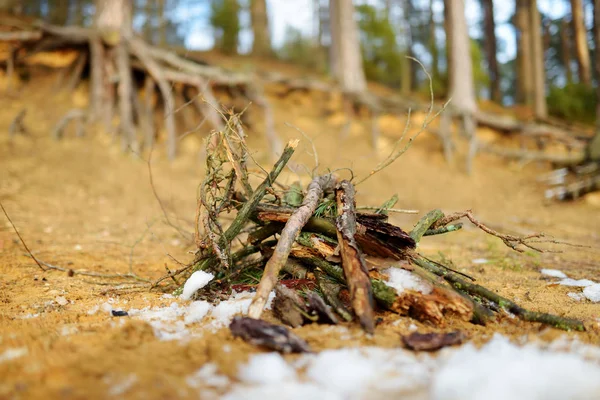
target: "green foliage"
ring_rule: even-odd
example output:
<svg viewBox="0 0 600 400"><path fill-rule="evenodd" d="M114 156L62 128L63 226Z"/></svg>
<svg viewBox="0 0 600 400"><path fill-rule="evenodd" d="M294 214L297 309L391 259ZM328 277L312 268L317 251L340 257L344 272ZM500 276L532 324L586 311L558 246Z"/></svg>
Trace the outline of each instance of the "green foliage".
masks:
<svg viewBox="0 0 600 400"><path fill-rule="evenodd" d="M363 66L367 79L375 81L391 86L396 87L400 86L402 74L402 64L404 55L399 49L394 29L389 20L387 12L378 9L373 6L367 5L359 5L356 9L359 15L359 23L361 46L363 61Z"/></svg>
<svg viewBox="0 0 600 400"><path fill-rule="evenodd" d="M550 88L549 95L547 99L548 108L550 115L568 120L593 124L596 118L596 109L597 99L594 87L579 83L568 84L563 87L558 87L554 86Z"/></svg>
<svg viewBox="0 0 600 400"><path fill-rule="evenodd" d="M325 69L326 61L326 55L325 50L316 43L314 39L309 38L302 35L301 31L293 27L288 26L285 33L283 46L278 52L278 57L286 61L309 68L321 71Z"/></svg>
<svg viewBox="0 0 600 400"><path fill-rule="evenodd" d="M238 45L238 38L241 28L239 17L240 8L237 0L211 0L210 9L210 23L214 30L215 34L215 47L227 54L236 54Z"/></svg>

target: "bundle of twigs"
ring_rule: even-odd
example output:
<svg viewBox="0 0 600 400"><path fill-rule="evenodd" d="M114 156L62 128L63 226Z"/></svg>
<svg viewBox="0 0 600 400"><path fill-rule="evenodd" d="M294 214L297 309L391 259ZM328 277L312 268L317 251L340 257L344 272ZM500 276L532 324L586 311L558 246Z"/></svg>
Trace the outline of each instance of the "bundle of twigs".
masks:
<svg viewBox="0 0 600 400"><path fill-rule="evenodd" d="M374 332L376 309L386 310L443 325L447 314L453 314L464 320L484 324L502 310L527 321L540 322L562 329L585 330L582 322L548 314L530 311L474 282L472 278L418 254L416 247L423 237L457 231L463 226L457 220L465 218L482 230L501 239L508 246L517 251L525 249L544 251L536 246L542 234L520 237L500 234L480 222L469 211L445 216L440 210L434 210L425 215L409 233L387 222L387 212L396 203L396 197L371 213L357 212L353 180L341 180L331 173L315 176L304 190L297 184L288 187L276 181L297 147L298 141L290 141L271 170L257 186L251 187L247 165L251 156L246 147L244 132L236 116L231 114L225 131L214 133L211 139L206 178L200 186L198 196L196 241L198 248L194 262L162 278L167 279L176 274L190 274L198 269L214 273L216 278L196 295L208 297L229 292L233 289L256 287L256 293L249 310L250 318L260 318L270 293L276 288L275 312L285 322L293 326L320 319L335 322L338 317L349 322L356 317L366 332ZM376 264L405 269L429 282L433 289L428 295L411 290L399 294L385 283L383 274L377 271ZM224 226L223 214L236 210L236 216L228 226Z"/></svg>

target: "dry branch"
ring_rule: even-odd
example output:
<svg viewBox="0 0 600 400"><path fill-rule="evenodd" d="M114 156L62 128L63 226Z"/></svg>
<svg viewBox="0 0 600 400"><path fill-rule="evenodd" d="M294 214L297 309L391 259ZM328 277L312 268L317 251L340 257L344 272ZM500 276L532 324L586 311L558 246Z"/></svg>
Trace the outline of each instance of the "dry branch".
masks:
<svg viewBox="0 0 600 400"><path fill-rule="evenodd" d="M349 181L345 180L340 183L336 189L336 193L338 216L336 220L337 235L345 278L349 287L352 305L355 313L360 321L362 327L369 333L374 333L373 295L368 271L361 252L355 240L355 235L357 228L354 194L354 187Z"/></svg>
<svg viewBox="0 0 600 400"><path fill-rule="evenodd" d="M280 270L285 265L293 244L301 230L317 208L319 201L322 197L325 190L332 189L335 183L335 178L329 174L314 179L308 187L307 193L302 204L290 217L282 231L281 235L274 252L267 264L256 293L250 306L248 315L252 318L260 318L269 294L276 284Z"/></svg>

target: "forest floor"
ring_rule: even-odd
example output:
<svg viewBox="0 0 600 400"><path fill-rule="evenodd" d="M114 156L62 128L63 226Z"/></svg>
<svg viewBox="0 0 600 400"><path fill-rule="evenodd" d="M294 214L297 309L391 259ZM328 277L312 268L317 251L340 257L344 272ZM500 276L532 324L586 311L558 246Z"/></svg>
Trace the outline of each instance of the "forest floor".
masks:
<svg viewBox="0 0 600 400"><path fill-rule="evenodd" d="M251 398L251 388L268 381L240 376L240 367L261 350L232 337L227 328L209 319L198 323L184 323L186 302L149 289L118 289L106 280L54 271L43 272L29 259L6 219L0 217L0 398L150 398L213 397L230 392L230 398ZM600 198L596 194L568 204L546 203L536 177L549 167L533 163L524 166L484 154L476 157L473 176L466 176L460 156L454 165L446 165L437 138L425 132L399 160L358 187L357 201L363 205L380 205L396 192L400 199L397 207L419 209L422 214L436 207L448 212L472 209L477 217L499 231L521 234L542 231L558 239L590 247L550 246L563 253L519 254L505 247L499 240L468 227L457 233L424 240L419 250L435 259L451 259L459 270L474 276L480 283L530 309L584 320L588 329L585 333L565 332L505 317L485 328L452 320L439 329L407 318L384 313L374 336L363 335L356 323L335 328L312 325L294 330L316 351L367 346L394 349L430 371L436 356L411 355L402 348L400 336L411 331L462 330L476 346L486 343L497 333L520 343L578 343L589 351L582 357L600 365L600 350L584 346L600 344L600 306L587 300L570 298L569 293L581 293L581 289L553 284L553 279L541 276L541 268L558 269L572 278L600 281ZM53 93L52 84L26 84L19 94L0 96L0 199L29 246L40 260L68 268L106 273L133 272L151 281L165 274L165 263L172 269L191 260L192 243L166 223L150 184L147 162L140 155L121 152L119 143L103 133L89 132L85 138L74 138L71 130L60 143L50 139L50 132L60 117L75 104L84 105L85 87L72 94ZM376 150L370 146L370 121L355 120L347 131L343 112L315 95L295 94L283 99L273 99L278 134L285 140L300 136L287 122L297 126L313 138L321 169L351 168L355 175L364 175L389 152L405 123L403 115L380 118L381 137ZM152 159L154 184L174 225L192 233L197 189L203 173L201 135L189 135L180 142L180 156L173 162L167 162L160 142ZM310 142L303 140L294 158L298 173L287 171L282 178L289 183L299 179L305 184L314 165ZM428 398L430 383L420 380L418 386L394 386L377 393L403 394L407 398ZM9 140L7 132L11 120L24 106L29 110L25 122L31 134ZM270 165L264 138L254 136L250 128L250 144L259 163ZM420 215L394 215L391 221L409 230ZM148 317L150 307L157 312L173 311L175 317ZM265 368L263 372L285 380L282 368ZM479 134L485 140L508 141L483 129ZM111 317L110 309L130 310L131 317ZM326 398L367 398L355 393L335 397L335 393ZM285 356L286 362L301 362L297 356ZM414 115L413 126L418 126L422 115ZM235 397L240 385L248 391ZM169 331L168 323L179 324L177 329ZM300 388L288 387L302 398ZM339 383L352 389L352 381ZM257 116L253 128L260 129Z"/></svg>

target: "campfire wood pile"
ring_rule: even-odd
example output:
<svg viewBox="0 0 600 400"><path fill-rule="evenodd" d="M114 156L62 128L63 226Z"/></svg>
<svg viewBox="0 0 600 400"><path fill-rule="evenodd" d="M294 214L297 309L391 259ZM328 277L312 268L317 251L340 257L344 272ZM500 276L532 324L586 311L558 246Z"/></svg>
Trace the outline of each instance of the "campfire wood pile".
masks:
<svg viewBox="0 0 600 400"><path fill-rule="evenodd" d="M195 295L201 298L216 298L228 294L234 289L257 289L249 310L249 318L260 319L270 293L275 290L274 313L287 325L296 326L315 321L330 323L357 320L366 332L375 332L376 312L387 311L443 326L448 315L478 324L485 324L494 319L498 313L507 312L527 321L545 323L564 330L585 330L581 321L528 310L475 282L472 278L419 254L416 247L424 237L458 231L462 226L459 220L465 218L483 231L499 238L508 246L517 251L529 250L544 251L537 244L544 240L542 234L520 237L498 233L477 220L470 211L447 215L438 210L429 211L409 233L388 222L388 213L398 199L393 199L371 213L358 212L355 202L355 179L341 179L332 172L315 176L306 188L278 183L277 179L294 153L298 142L290 141L270 171L263 170L263 181L254 187L250 184L248 164L252 161L245 143L245 134L237 116L231 115L223 132L214 132L209 141L214 146L208 156L206 177L200 186L198 196L196 242L198 249L192 263L161 278L156 285L180 275L189 276L193 271L202 270L215 274L215 279ZM409 290L399 294L385 283L387 277L381 271L382 266L403 269L428 282L432 289L428 294ZM226 226L223 215L236 211L235 218Z"/></svg>

